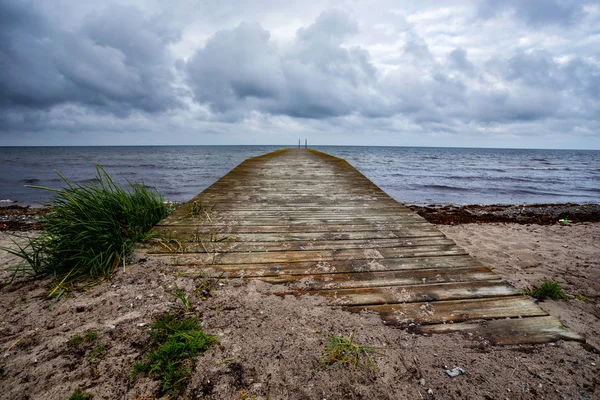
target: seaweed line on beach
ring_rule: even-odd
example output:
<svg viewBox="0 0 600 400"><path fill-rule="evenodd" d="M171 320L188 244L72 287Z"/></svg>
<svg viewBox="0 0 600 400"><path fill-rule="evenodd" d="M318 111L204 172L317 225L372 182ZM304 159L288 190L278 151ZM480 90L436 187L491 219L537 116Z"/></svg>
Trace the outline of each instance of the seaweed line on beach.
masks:
<svg viewBox="0 0 600 400"><path fill-rule="evenodd" d="M419 205L409 205L408 207L430 222L436 224L448 225L472 223L510 223L527 224L548 225L562 223L600 222L600 204L595 203L581 204L569 203L565 204L535 204L513 205L432 205L423 206Z"/></svg>

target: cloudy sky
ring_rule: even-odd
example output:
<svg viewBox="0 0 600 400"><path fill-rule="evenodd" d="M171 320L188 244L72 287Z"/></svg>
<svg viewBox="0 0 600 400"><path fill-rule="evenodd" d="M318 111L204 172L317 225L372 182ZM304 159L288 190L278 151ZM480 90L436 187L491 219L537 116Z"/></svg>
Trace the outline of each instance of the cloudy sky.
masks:
<svg viewBox="0 0 600 400"><path fill-rule="evenodd" d="M364 145L567 148L600 149L600 1L555 0L423 1L357 1L203 0L134 0L117 2L89 0L0 0L0 145L243 144L293 144L306 137L311 144Z"/></svg>

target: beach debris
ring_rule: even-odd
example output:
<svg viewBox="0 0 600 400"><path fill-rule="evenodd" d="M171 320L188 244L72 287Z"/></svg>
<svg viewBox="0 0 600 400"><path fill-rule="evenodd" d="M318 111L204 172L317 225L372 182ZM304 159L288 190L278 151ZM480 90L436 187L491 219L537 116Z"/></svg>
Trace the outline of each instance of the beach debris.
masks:
<svg viewBox="0 0 600 400"><path fill-rule="evenodd" d="M452 378L453 378L466 373L465 370L459 367L456 367L452 369L446 369L445 372L446 374Z"/></svg>
<svg viewBox="0 0 600 400"><path fill-rule="evenodd" d="M559 222L564 223L569 223L573 221L567 219L563 218L564 219L560 219Z"/></svg>
<svg viewBox="0 0 600 400"><path fill-rule="evenodd" d="M433 395L434 394L433 389L429 388L427 391L427 392L429 395Z"/></svg>

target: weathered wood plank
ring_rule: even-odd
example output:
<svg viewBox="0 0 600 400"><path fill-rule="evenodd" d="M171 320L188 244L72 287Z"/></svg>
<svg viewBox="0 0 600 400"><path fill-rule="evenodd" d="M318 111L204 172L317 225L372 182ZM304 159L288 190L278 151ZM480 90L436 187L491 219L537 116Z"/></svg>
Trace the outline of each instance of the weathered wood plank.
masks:
<svg viewBox="0 0 600 400"><path fill-rule="evenodd" d="M262 277L288 275L304 277L322 275L330 275L358 272L374 272L408 270L407 271L430 269L450 269L466 267L481 267L480 263L465 255L453 256L443 256L437 255L429 257L401 258L391 259L365 260L323 261L323 260L303 262L261 264L257 263L251 264L246 263L225 265L219 264L199 264L196 259L178 256L176 265L185 266L201 265L209 267L226 273L228 277Z"/></svg>
<svg viewBox="0 0 600 400"><path fill-rule="evenodd" d="M519 318L492 320L483 321L475 323L469 322L448 324L424 325L416 327L415 331L428 334L461 332L473 334L489 340L493 343L498 344L510 345L532 343L545 343L560 340L572 340L585 342L585 338L570 329L566 328L558 319L552 316L543 316L541 317Z"/></svg>
<svg viewBox="0 0 600 400"><path fill-rule="evenodd" d="M178 227L171 230L162 231L156 230L165 241L168 238L176 239L182 241L197 241L199 236L204 242L219 239L227 238L238 243L249 242L336 242L370 240L386 240L413 241L435 240L446 237L441 232L437 231L413 232L408 230L402 234L390 231L376 231L338 232L299 232L295 233L291 232L255 233L229 233L225 234L204 229L204 230L182 227ZM412 233L414 236L407 236Z"/></svg>
<svg viewBox="0 0 600 400"><path fill-rule="evenodd" d="M362 288L368 288L384 286L416 285L449 282L472 282L492 280L497 280L498 276L486 267L456 267L452 268L421 269L417 270L401 270L366 272L359 272L324 274L296 275L286 275L266 276L259 278L264 281L275 284L287 284L291 289L308 290Z"/></svg>
<svg viewBox="0 0 600 400"><path fill-rule="evenodd" d="M225 224L230 223L239 226L259 226L285 224L291 226L309 226L321 224L324 225L334 224L339 225L350 225L375 223L379 223L383 225L404 224L408 223L414 225L425 225L428 223L419 217L408 216L381 216L341 217L332 216L328 217L305 218L289 217L284 216L271 218L267 217L262 217L226 218L226 216L211 216L204 218L197 217L198 223L209 222L216 225L221 223ZM180 219L174 218L167 224L162 222L161 226L170 225L176 225L180 222L189 222L189 218L182 218Z"/></svg>
<svg viewBox="0 0 600 400"><path fill-rule="evenodd" d="M237 264L246 263L251 264L284 263L310 261L358 260L376 260L386 258L420 257L444 255L466 255L466 251L455 245L446 245L418 246L398 248L327 250L285 251L262 252L218 253L194 253L195 259L200 263L225 264ZM147 253L158 256L172 256L178 252L159 253L150 251ZM191 253L180 253L186 255Z"/></svg>
<svg viewBox="0 0 600 400"><path fill-rule="evenodd" d="M484 319L494 319L512 317L544 316L549 315L525 296L513 296L509 297L475 299L467 299L418 303L391 304L360 306L349 306L344 308L353 312L370 311L379 313L386 324L405 327L411 324L434 324Z"/></svg>
<svg viewBox="0 0 600 400"><path fill-rule="evenodd" d="M428 223L416 224L392 224L386 225L381 223L365 224L340 225L336 224L318 224L306 226L295 226L287 224L242 226L231 224L213 224L208 221L203 221L199 219L194 223L194 220L185 221L184 223L171 225L164 222L156 225L156 229L165 229L168 231L193 231L209 232L212 230L218 233L292 233L325 232L334 232L342 234L350 232L366 232L389 231L394 233L399 237L410 237L423 236L422 233L427 232L438 234L440 231Z"/></svg>
<svg viewBox="0 0 600 400"><path fill-rule="evenodd" d="M445 300L472 299L493 297L521 295L519 291L502 281L496 280L492 281L468 282L453 282L433 284L421 284L358 288L310 290L296 290L297 295L306 294L319 295L326 298L328 304L349 306L403 303L434 302ZM279 294L292 294L293 290L276 293Z"/></svg>
<svg viewBox="0 0 600 400"><path fill-rule="evenodd" d="M423 246L454 245L452 241L444 237L433 237L406 239L386 239L314 241L291 241L245 242L237 241L232 237L220 235L216 237L221 242L212 242L210 237L188 237L182 240L162 241L151 244L148 250L153 253L171 253L175 252L190 253L216 252L220 253L229 252L263 252L286 251L331 250L354 249L373 249L406 247L417 248Z"/></svg>

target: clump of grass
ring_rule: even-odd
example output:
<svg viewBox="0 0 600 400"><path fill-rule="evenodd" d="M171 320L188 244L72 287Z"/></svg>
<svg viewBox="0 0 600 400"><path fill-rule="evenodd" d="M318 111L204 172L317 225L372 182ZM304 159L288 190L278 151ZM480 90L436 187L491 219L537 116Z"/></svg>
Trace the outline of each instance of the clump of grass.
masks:
<svg viewBox="0 0 600 400"><path fill-rule="evenodd" d="M86 331L85 340L89 342L94 342L97 338L98 337L97 332L91 330L87 332Z"/></svg>
<svg viewBox="0 0 600 400"><path fill-rule="evenodd" d="M68 339L66 343L67 347L71 348L75 348L78 347L84 343L84 341L88 343L91 343L97 340L98 334L94 331L91 330L86 332L84 336L78 335L80 334L75 334Z"/></svg>
<svg viewBox="0 0 600 400"><path fill-rule="evenodd" d="M326 367L335 364L339 364L351 367L355 369L362 369L377 372L377 368L372 356L381 353L382 348L373 346L362 346L353 342L353 332L347 338L331 335L329 336L322 355L320 361L322 367Z"/></svg>
<svg viewBox="0 0 600 400"><path fill-rule="evenodd" d="M217 277L213 277L208 273L204 272L200 272L198 278L199 283L193 293L199 294L202 298L204 300L211 296L211 293L218 284L220 280L224 278L225 273L223 272Z"/></svg>
<svg viewBox="0 0 600 400"><path fill-rule="evenodd" d="M547 299L560 300L566 298L562 288L559 283L550 280L546 280L537 288L530 288L525 290L525 293L530 296L536 298L541 301Z"/></svg>
<svg viewBox="0 0 600 400"><path fill-rule="evenodd" d="M69 400L89 400L93 398L93 395L89 394L87 394L78 389L75 389L68 399Z"/></svg>
<svg viewBox="0 0 600 400"><path fill-rule="evenodd" d="M200 324L197 318L185 318L167 313L150 326L151 350L146 353L143 360L135 363L130 376L132 380L140 373L144 373L160 382L160 396L167 394L175 396L184 392L189 381L191 368L193 364L193 357L206 350L217 341L215 337L204 333L200 328Z"/></svg>
<svg viewBox="0 0 600 400"><path fill-rule="evenodd" d="M100 166L96 165L96 183L84 185L73 185L63 176L57 172L67 187L60 189L32 186L36 188L54 192L54 197L50 200L51 212L45 215L41 222L44 230L37 238L29 238L24 246L16 243L17 249L4 249L22 258L24 262L13 271L14 276L21 274L30 274L40 277L54 276L55 280L55 288L49 293L59 295L83 281L108 278L117 266L124 265L133 251L134 244L145 239L148 232L157 222L168 215L169 207L163 203L162 197L156 192L138 183L130 183L130 190L126 191L111 179L107 172Z"/></svg>
<svg viewBox="0 0 600 400"><path fill-rule="evenodd" d="M67 347L72 348L77 347L81 344L82 344L84 339L83 338L81 335L77 334L74 335L68 339L66 343Z"/></svg>
<svg viewBox="0 0 600 400"><path fill-rule="evenodd" d="M190 307L189 300L182 289L181 290L175 282L173 282L175 289L171 291L167 290L167 294L168 293L178 298L182 303L185 309L189 309Z"/></svg>
<svg viewBox="0 0 600 400"><path fill-rule="evenodd" d="M242 388L241 390L240 388L240 400L256 400L256 398L248 393L247 390Z"/></svg>
<svg viewBox="0 0 600 400"><path fill-rule="evenodd" d="M87 358L90 366L94 374L96 371L96 367L99 362L99 358L105 351L105 347L101 345L99 345L90 350L90 351Z"/></svg>
<svg viewBox="0 0 600 400"><path fill-rule="evenodd" d="M209 208L202 205L202 202L194 201L187 204L187 216L197 217L198 216L204 219L211 221L211 214L216 204Z"/></svg>

